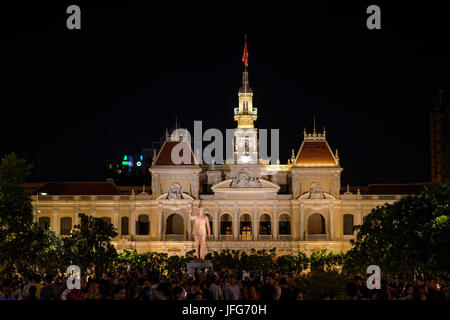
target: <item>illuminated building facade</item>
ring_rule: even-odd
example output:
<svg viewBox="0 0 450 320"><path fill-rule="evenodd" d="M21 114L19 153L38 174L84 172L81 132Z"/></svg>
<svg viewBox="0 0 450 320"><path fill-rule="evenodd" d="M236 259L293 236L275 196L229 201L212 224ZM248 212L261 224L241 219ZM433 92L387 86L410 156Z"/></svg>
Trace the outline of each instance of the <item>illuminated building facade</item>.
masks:
<svg viewBox="0 0 450 320"><path fill-rule="evenodd" d="M241 250L277 248L277 254L295 253L301 251L309 254L316 249L327 249L335 251L347 251L350 247L350 240L354 238L353 226L362 223L364 218L376 206L394 202L406 195L420 191L424 185L371 185L359 188L341 188L341 168L337 149L333 152L326 138L326 131L309 133L304 131L300 148L292 151L292 156L286 164L269 164L259 157L257 145L258 137L254 123L257 119L258 109L253 106L253 95L246 70L243 74L243 83L238 93L239 106L234 109L234 118L237 124L234 134L234 159L229 159L222 165L195 164L190 141L184 137L171 137L168 133L159 151L154 155L150 169L151 177L151 190L144 190L131 194L125 194L111 182L87 183L46 184L32 197L37 221L64 235L69 234L74 225L79 223L79 213L102 218L114 225L119 234L114 242L118 249L136 249L140 251L156 251L182 255L193 248L192 225L187 219L188 209L203 206L209 218L212 234L207 242L208 250L237 249ZM172 151L178 144L185 144L190 151L188 163L175 164L171 158Z"/></svg>

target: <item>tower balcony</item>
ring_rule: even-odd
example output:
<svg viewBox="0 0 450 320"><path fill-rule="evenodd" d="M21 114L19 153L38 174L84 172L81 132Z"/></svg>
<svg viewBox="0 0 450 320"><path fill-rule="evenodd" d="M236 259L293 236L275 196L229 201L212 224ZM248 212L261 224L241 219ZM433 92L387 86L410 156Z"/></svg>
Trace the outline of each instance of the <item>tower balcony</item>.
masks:
<svg viewBox="0 0 450 320"><path fill-rule="evenodd" d="M252 108L252 112L245 112L241 113L239 112L239 108L234 108L234 114L237 115L243 114L244 115L248 114L249 115L257 115L257 108Z"/></svg>

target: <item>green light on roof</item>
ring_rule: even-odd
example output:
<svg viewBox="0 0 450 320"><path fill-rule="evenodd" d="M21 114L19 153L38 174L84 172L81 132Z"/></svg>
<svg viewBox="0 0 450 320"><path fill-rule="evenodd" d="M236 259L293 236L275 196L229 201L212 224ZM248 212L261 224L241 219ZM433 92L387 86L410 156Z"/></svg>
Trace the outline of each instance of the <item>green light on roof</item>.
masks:
<svg viewBox="0 0 450 320"><path fill-rule="evenodd" d="M126 161L127 161L127 155L124 155L123 160Z"/></svg>
<svg viewBox="0 0 450 320"><path fill-rule="evenodd" d="M127 161L122 161L122 165L126 165L129 166L129 162Z"/></svg>

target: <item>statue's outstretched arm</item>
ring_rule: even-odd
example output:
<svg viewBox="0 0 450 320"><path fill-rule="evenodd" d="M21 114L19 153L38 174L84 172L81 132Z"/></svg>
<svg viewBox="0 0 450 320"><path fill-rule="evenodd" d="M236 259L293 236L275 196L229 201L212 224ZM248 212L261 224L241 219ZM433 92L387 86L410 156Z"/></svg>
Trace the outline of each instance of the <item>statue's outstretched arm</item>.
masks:
<svg viewBox="0 0 450 320"><path fill-rule="evenodd" d="M197 219L197 216L192 216L192 208L190 208L190 210L188 212L188 220L191 221Z"/></svg>

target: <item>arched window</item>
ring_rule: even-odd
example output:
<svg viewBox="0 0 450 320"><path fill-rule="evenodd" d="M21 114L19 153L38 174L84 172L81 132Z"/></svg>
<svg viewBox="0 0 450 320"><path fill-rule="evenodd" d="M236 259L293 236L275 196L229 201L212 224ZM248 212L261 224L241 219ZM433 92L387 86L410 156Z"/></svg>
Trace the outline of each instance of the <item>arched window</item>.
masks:
<svg viewBox="0 0 450 320"><path fill-rule="evenodd" d="M148 235L149 233L149 218L147 214L140 214L136 223L136 234L139 235Z"/></svg>
<svg viewBox="0 0 450 320"><path fill-rule="evenodd" d="M315 213L310 216L308 220L308 233L311 234L325 234L325 220L323 216L321 214Z"/></svg>
<svg viewBox="0 0 450 320"><path fill-rule="evenodd" d="M60 219L60 234L63 235L70 235L70 232L72 228L72 218L70 217L64 217Z"/></svg>
<svg viewBox="0 0 450 320"><path fill-rule="evenodd" d="M352 214L345 214L343 217L343 231L344 235L353 235L353 232L354 218Z"/></svg>
<svg viewBox="0 0 450 320"><path fill-rule="evenodd" d="M48 217L40 217L39 220L39 225L46 230L48 230L50 226L50 218Z"/></svg>
<svg viewBox="0 0 450 320"><path fill-rule="evenodd" d="M244 240L251 240L252 236L252 224L250 215L246 214L243 214L240 219L240 231L241 239Z"/></svg>
<svg viewBox="0 0 450 320"><path fill-rule="evenodd" d="M259 229L259 234L262 235L271 235L271 220L269 215L268 214L264 214L260 216Z"/></svg>
<svg viewBox="0 0 450 320"><path fill-rule="evenodd" d="M232 219L230 215L229 214L225 214L221 216L220 221L220 235L233 235L232 224Z"/></svg>
<svg viewBox="0 0 450 320"><path fill-rule="evenodd" d="M290 235L291 233L290 217L286 214L282 214L279 219L279 235Z"/></svg>
<svg viewBox="0 0 450 320"><path fill-rule="evenodd" d="M122 217L121 220L121 235L129 235L129 218L127 217Z"/></svg>

